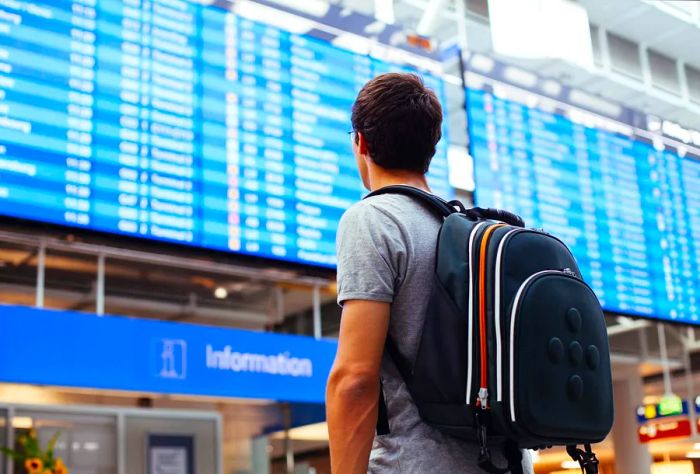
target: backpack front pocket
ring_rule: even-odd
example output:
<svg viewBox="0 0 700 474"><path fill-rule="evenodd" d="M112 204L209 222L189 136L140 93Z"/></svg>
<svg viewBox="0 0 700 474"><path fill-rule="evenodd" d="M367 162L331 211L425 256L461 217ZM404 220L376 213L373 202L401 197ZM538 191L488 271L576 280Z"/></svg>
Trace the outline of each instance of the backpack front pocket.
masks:
<svg viewBox="0 0 700 474"><path fill-rule="evenodd" d="M532 274L519 288L509 313L508 328L505 344L508 348L508 389L506 393L509 419L512 428L537 445L537 439L566 442L570 440L598 442L606 436L612 425L613 413L611 383L601 384L601 380L611 380L608 343L604 317L597 299L591 289L581 280L568 271L548 270Z"/></svg>

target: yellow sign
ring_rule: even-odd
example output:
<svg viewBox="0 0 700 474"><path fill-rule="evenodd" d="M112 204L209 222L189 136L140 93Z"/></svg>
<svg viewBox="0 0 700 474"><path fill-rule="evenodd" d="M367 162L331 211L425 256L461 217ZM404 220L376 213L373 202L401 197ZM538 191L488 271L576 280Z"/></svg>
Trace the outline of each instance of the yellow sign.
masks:
<svg viewBox="0 0 700 474"><path fill-rule="evenodd" d="M644 410L644 414L645 418L650 420L656 418L657 414L656 405L646 405L645 409Z"/></svg>

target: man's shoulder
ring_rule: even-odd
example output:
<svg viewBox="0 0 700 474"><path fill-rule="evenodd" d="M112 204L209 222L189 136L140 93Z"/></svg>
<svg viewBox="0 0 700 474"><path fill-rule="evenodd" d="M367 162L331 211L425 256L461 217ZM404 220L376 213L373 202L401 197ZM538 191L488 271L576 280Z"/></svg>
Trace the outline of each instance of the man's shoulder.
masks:
<svg viewBox="0 0 700 474"><path fill-rule="evenodd" d="M383 245L391 247L405 247L416 224L410 221L416 211L411 207L416 205L408 197L397 195L379 195L367 198L353 205L345 211L340 221L337 232L337 241L345 246L357 246L367 242L372 242L377 245Z"/></svg>
<svg viewBox="0 0 700 474"><path fill-rule="evenodd" d="M400 198L403 196L387 195L379 195L364 199L354 204L345 211L341 219L341 224L360 223L368 223L375 220L396 220L395 211L397 202L396 197Z"/></svg>
<svg viewBox="0 0 700 474"><path fill-rule="evenodd" d="M372 216L383 216L384 219L388 219L398 223L404 220L406 216L413 215L417 212L425 211L422 205L414 199L405 195L391 194L381 194L364 199L354 204L346 210L343 216L343 220L351 220L361 218L366 218Z"/></svg>

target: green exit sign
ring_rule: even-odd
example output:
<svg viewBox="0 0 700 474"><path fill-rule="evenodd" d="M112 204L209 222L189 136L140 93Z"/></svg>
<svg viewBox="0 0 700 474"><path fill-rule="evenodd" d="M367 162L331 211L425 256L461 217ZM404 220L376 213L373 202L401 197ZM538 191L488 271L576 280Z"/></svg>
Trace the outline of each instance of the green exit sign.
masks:
<svg viewBox="0 0 700 474"><path fill-rule="evenodd" d="M681 398L676 396L664 396L660 401L658 405L658 415L663 416L682 415L684 411L683 406L683 402Z"/></svg>

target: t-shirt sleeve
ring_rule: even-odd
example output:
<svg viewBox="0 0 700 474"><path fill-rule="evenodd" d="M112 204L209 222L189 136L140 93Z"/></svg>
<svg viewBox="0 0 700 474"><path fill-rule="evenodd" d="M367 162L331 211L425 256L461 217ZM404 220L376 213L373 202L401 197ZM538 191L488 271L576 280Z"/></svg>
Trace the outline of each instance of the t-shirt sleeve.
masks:
<svg viewBox="0 0 700 474"><path fill-rule="evenodd" d="M400 225L387 211L373 206L366 202L362 202L348 210L344 215L339 225L336 242L338 261L337 268L338 304L342 305L344 301L355 299L388 302L393 302L394 296L405 274L406 249L405 236Z"/></svg>

